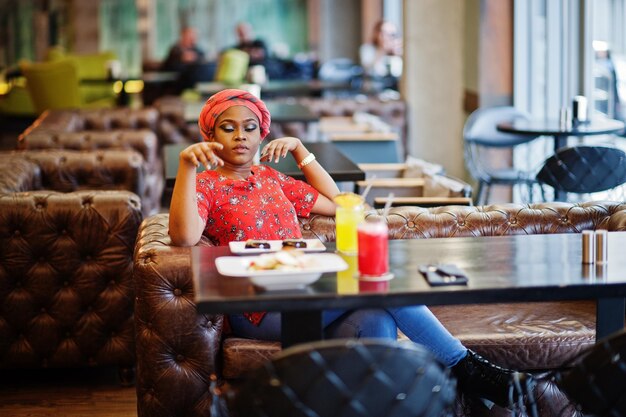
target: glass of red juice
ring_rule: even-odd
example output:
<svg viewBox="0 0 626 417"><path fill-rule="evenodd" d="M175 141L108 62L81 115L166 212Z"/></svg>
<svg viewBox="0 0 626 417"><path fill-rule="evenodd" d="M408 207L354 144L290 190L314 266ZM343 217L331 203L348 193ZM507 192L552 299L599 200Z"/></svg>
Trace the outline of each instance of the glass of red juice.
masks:
<svg viewBox="0 0 626 417"><path fill-rule="evenodd" d="M377 219L367 219L360 223L357 230L358 240L358 264L359 274L363 277L376 277L386 275L389 270L388 237L388 228L385 221Z"/></svg>

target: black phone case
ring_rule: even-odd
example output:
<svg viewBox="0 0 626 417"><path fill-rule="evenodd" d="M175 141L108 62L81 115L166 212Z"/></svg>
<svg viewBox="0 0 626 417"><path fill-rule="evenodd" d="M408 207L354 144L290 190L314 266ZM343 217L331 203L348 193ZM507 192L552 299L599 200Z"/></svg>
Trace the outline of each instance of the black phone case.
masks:
<svg viewBox="0 0 626 417"><path fill-rule="evenodd" d="M420 265L419 270L431 286L465 285L467 284L468 280L467 276L455 265Z"/></svg>

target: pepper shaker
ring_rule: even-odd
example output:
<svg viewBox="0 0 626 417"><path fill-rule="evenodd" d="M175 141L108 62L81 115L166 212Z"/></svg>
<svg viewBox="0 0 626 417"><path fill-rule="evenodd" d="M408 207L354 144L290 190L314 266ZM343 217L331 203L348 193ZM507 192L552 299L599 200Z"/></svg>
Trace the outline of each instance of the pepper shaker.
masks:
<svg viewBox="0 0 626 417"><path fill-rule="evenodd" d="M607 263L608 259L608 232L605 230L597 230L595 233L595 247L596 263L603 264Z"/></svg>
<svg viewBox="0 0 626 417"><path fill-rule="evenodd" d="M596 244L594 232L590 230L584 230L582 233L582 264L594 264L596 257L595 244Z"/></svg>

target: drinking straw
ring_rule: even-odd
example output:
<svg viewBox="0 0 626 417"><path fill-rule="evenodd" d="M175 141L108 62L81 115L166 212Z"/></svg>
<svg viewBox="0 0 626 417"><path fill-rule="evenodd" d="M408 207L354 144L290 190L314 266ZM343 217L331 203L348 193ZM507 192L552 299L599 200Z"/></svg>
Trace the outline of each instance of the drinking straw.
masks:
<svg viewBox="0 0 626 417"><path fill-rule="evenodd" d="M373 185L372 179L373 181L376 177L376 175L372 175L370 178L370 181L366 187L364 191L361 195L361 196L364 202L365 200L367 195L370 191Z"/></svg>
<svg viewBox="0 0 626 417"><path fill-rule="evenodd" d="M383 215L382 213L383 218L386 218L387 216L393 201L394 195L394 193L392 192L388 194L387 200L383 209Z"/></svg>

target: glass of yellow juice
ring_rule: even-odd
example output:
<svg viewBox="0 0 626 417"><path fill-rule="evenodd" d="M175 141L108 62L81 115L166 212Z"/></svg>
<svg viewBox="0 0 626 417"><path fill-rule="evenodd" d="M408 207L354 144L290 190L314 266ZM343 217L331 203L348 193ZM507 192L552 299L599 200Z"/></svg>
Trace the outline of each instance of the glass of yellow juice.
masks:
<svg viewBox="0 0 626 417"><path fill-rule="evenodd" d="M358 246L357 227L364 219L364 201L362 197L357 194L346 192L337 195L334 200L337 205L335 218L336 226L336 247L339 252L347 254L354 254L358 253Z"/></svg>

